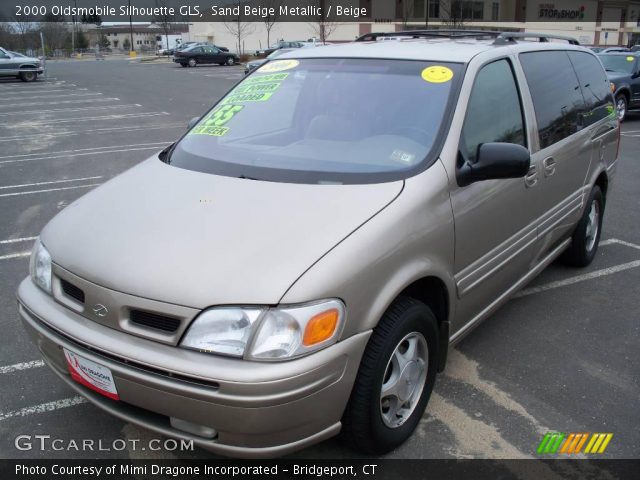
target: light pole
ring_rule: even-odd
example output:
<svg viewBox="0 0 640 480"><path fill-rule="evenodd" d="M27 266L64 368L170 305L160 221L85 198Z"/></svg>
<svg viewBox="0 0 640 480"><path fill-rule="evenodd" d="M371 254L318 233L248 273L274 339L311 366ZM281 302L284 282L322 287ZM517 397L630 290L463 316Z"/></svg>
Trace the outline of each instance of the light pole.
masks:
<svg viewBox="0 0 640 480"><path fill-rule="evenodd" d="M131 9L131 0L128 0L129 11L130 29L130 40L131 44L130 51L130 56L134 56L133 52L135 51L134 45L133 34L132 20Z"/></svg>

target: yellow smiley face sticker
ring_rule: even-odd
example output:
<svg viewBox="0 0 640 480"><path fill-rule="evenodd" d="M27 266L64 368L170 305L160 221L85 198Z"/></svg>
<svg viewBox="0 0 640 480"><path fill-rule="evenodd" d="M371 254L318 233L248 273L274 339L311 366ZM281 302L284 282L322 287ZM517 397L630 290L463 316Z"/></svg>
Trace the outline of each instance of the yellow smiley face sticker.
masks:
<svg viewBox="0 0 640 480"><path fill-rule="evenodd" d="M627 62L632 62L634 61L634 57L632 56L627 56L626 58Z"/></svg>
<svg viewBox="0 0 640 480"><path fill-rule="evenodd" d="M432 66L426 68L422 70L421 76L424 81L431 83L445 83L449 81L453 78L454 74L452 70L444 66Z"/></svg>
<svg viewBox="0 0 640 480"><path fill-rule="evenodd" d="M295 68L299 65L299 60L278 60L270 62L260 68L258 72L265 73L272 73L279 72Z"/></svg>

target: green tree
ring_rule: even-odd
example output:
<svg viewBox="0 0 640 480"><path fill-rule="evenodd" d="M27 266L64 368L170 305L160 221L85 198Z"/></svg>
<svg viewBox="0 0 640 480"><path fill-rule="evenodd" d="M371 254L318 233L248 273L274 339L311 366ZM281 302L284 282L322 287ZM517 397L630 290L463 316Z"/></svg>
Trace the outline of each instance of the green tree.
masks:
<svg viewBox="0 0 640 480"><path fill-rule="evenodd" d="M78 30L76 40L76 48L79 49L86 49L89 47L89 43L87 38L83 31L82 30Z"/></svg>
<svg viewBox="0 0 640 480"><path fill-rule="evenodd" d="M131 47L131 44L129 39L127 36L123 42L123 49L127 51L130 51Z"/></svg>
<svg viewBox="0 0 640 480"><path fill-rule="evenodd" d="M103 34L101 34L99 38L98 44L100 47L101 48L108 48L111 46L110 42L107 37Z"/></svg>

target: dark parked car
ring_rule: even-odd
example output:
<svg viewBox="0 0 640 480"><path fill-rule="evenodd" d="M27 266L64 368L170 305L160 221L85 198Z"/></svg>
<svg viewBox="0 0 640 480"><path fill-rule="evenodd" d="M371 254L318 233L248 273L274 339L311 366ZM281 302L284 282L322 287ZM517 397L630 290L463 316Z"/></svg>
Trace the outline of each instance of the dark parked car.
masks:
<svg viewBox="0 0 640 480"><path fill-rule="evenodd" d="M617 52L615 53L606 53L598 55L606 71L610 81L612 83L615 97L617 114L620 121L623 121L630 110L640 110L640 52Z"/></svg>
<svg viewBox="0 0 640 480"><path fill-rule="evenodd" d="M193 46L174 53L174 61L184 67L194 67L200 64L206 64L233 65L239 62L239 57L235 54L224 51L216 47L206 45L208 46Z"/></svg>
<svg viewBox="0 0 640 480"><path fill-rule="evenodd" d="M263 59L254 60L246 63L245 68L245 76L251 72L265 63L269 60L271 60L285 53L286 53L291 51L295 49L280 49L273 52L267 57Z"/></svg>
<svg viewBox="0 0 640 480"><path fill-rule="evenodd" d="M39 59L26 56L0 48L0 77L7 76L19 77L22 81L29 82L37 80L37 76L44 72L42 65Z"/></svg>
<svg viewBox="0 0 640 480"><path fill-rule="evenodd" d="M264 56L264 57L268 56L272 53L277 50L286 48L287 49L301 48L304 46L302 42L294 41L282 41L282 40L273 44L268 48L261 50L256 51L256 56Z"/></svg>

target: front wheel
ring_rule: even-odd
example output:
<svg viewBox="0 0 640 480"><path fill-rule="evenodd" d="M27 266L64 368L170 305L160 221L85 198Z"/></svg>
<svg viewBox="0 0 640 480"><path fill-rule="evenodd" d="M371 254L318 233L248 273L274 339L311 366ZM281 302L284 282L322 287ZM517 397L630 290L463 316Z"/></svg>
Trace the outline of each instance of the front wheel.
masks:
<svg viewBox="0 0 640 480"><path fill-rule="evenodd" d="M570 246L563 255L563 260L570 265L578 267L586 267L591 263L597 251L599 243L605 204L603 195L600 187L596 185L591 191L586 208L573 234Z"/></svg>
<svg viewBox="0 0 640 480"><path fill-rule="evenodd" d="M197 62L195 58L190 58L188 61L188 66L191 67L195 67L197 66Z"/></svg>
<svg viewBox="0 0 640 480"><path fill-rule="evenodd" d="M616 111L619 122L623 122L626 118L628 107L628 103L625 94L619 94L616 98Z"/></svg>
<svg viewBox="0 0 640 480"><path fill-rule="evenodd" d="M24 82L32 82L36 80L37 78L37 73L34 71L24 71L19 73L21 74L19 75L20 79Z"/></svg>
<svg viewBox="0 0 640 480"><path fill-rule="evenodd" d="M388 452L400 445L411 435L421 419L435 383L437 367L438 339L436 318L427 305L408 297L400 297L390 307L374 330L364 353L343 421L343 432L345 440L353 447L368 454L380 455Z"/></svg>

